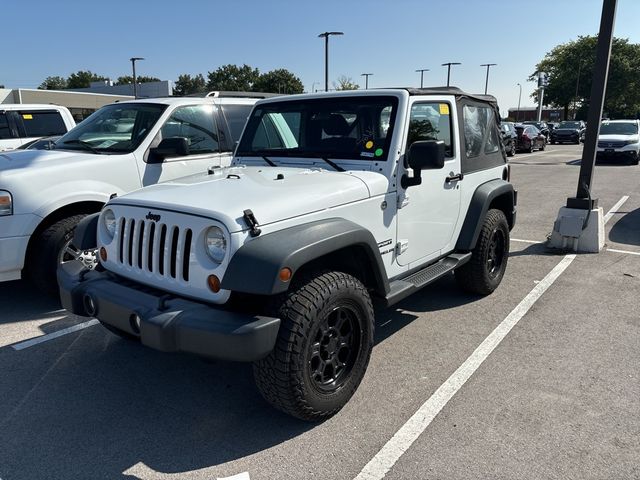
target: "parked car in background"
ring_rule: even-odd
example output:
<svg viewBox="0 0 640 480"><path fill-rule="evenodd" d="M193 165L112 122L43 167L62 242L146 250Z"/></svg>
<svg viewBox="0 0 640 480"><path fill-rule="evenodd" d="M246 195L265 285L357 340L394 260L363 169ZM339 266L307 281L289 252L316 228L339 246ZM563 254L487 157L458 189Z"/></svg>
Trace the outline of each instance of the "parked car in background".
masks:
<svg viewBox="0 0 640 480"><path fill-rule="evenodd" d="M227 96L220 94L203 98L192 97L147 99L115 103L102 107L57 141L52 150L17 150L0 154L0 282L28 277L42 290L52 293L58 291L55 274L58 264L73 259L79 259L89 266L95 263L95 253L74 250L70 244L77 222L88 214L99 211L108 198L146 186L229 165L235 147L254 102L271 94L244 94L233 92Z"/></svg>
<svg viewBox="0 0 640 480"><path fill-rule="evenodd" d="M62 137L58 135L56 136L52 136L44 137L37 139L31 141L20 146L17 150L52 150L55 146L55 141Z"/></svg>
<svg viewBox="0 0 640 480"><path fill-rule="evenodd" d="M596 155L598 160L605 160L622 159L627 161L631 164L638 165L640 157L640 133L639 135L640 124L640 120L613 120L602 122L598 138Z"/></svg>
<svg viewBox="0 0 640 480"><path fill-rule="evenodd" d="M0 104L0 151L13 150L24 144L45 136L62 135L66 133L76 125L72 115L66 107L56 105L38 104Z"/></svg>
<svg viewBox="0 0 640 480"><path fill-rule="evenodd" d="M513 122L501 122L501 127L502 140L507 156L511 156L515 155L517 148L517 143L518 135Z"/></svg>
<svg viewBox="0 0 640 480"><path fill-rule="evenodd" d="M534 125L526 124L517 124L515 127L517 134L517 150L532 153L535 149L544 150L546 145L546 138Z"/></svg>
<svg viewBox="0 0 640 480"><path fill-rule="evenodd" d="M532 125L536 127L544 136L547 143L549 142L550 136L550 130L546 122L542 121L538 122L539 121L524 121L523 124L528 125Z"/></svg>
<svg viewBox="0 0 640 480"><path fill-rule="evenodd" d="M551 133L551 144L562 143L570 143L579 144L582 140L583 142L586 129L585 123L582 121L562 121Z"/></svg>

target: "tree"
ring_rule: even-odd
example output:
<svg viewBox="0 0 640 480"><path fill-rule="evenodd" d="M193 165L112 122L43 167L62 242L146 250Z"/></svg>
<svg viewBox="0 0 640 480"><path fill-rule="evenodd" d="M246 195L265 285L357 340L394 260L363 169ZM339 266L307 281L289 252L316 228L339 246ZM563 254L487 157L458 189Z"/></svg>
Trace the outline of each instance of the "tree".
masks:
<svg viewBox="0 0 640 480"><path fill-rule="evenodd" d="M341 75L337 80L338 81L333 82L333 85L336 90L355 90L359 89L359 85L353 81L351 77L346 77L345 75Z"/></svg>
<svg viewBox="0 0 640 480"><path fill-rule="evenodd" d="M241 67L231 64L220 66L217 70L208 73L207 89L213 91L213 90L226 91L251 91L253 86L259 78L259 72L257 68L253 68L245 64Z"/></svg>
<svg viewBox="0 0 640 480"><path fill-rule="evenodd" d="M107 80L107 78L94 73L90 71L81 71L83 70L77 72L70 75L67 80L67 88L75 89L76 88L88 88L91 82L102 81Z"/></svg>
<svg viewBox="0 0 640 480"><path fill-rule="evenodd" d="M67 81L64 77L58 76L49 76L39 85L38 89L51 90L59 90L67 88Z"/></svg>
<svg viewBox="0 0 640 480"><path fill-rule="evenodd" d="M144 83L157 82L161 81L158 77L145 76L136 76L136 83ZM127 85L133 83L133 77L129 75L121 76L120 75L114 85Z"/></svg>
<svg viewBox="0 0 640 480"><path fill-rule="evenodd" d="M178 80L175 82L173 90L174 95L179 96L183 96L198 93L207 92L205 79L202 74L199 74L192 76L188 74L182 74L184 75L179 75Z"/></svg>
<svg viewBox="0 0 640 480"><path fill-rule="evenodd" d="M302 93L304 89L302 82L299 77L296 76L286 69L276 69L260 75L252 87L253 91L271 93L278 93L293 94Z"/></svg>
<svg viewBox="0 0 640 480"><path fill-rule="evenodd" d="M536 65L536 70L547 73L549 83L545 89L544 104L563 107L568 119L570 109L575 112L578 119L586 119L589 103L596 54L597 36L580 36L577 40L558 45L550 52L546 54L544 59ZM612 118L636 118L640 110L640 79L637 73L640 69L640 44L630 44L628 39L613 38L613 41L604 111ZM533 73L528 79L537 80L537 74ZM537 98L537 89L533 96Z"/></svg>

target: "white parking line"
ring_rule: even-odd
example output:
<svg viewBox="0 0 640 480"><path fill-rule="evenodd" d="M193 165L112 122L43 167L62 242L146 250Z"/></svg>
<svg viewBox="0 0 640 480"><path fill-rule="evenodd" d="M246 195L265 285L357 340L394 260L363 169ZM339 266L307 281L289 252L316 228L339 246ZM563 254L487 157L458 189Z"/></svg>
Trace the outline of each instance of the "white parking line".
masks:
<svg viewBox="0 0 640 480"><path fill-rule="evenodd" d="M441 410L479 367L533 305L566 269L575 258L576 254L569 254L564 257L533 289L493 331L485 339L467 359L436 391L395 434L367 464L354 480L379 480L383 478L420 435L430 424Z"/></svg>
<svg viewBox="0 0 640 480"><path fill-rule="evenodd" d="M635 255L640 256L640 252L636 252L623 250L607 248L606 250L612 252L627 254Z"/></svg>
<svg viewBox="0 0 640 480"><path fill-rule="evenodd" d="M22 350L47 341L84 329L100 323L97 319L93 319L49 334L48 334L28 340L12 345L13 350Z"/></svg>
<svg viewBox="0 0 640 480"><path fill-rule="evenodd" d="M510 240L512 241L524 243L537 244L543 243L545 242L529 240L512 238Z"/></svg>
<svg viewBox="0 0 640 480"><path fill-rule="evenodd" d="M625 195L610 209L607 213L604 218L604 223L606 224L613 216L613 215L617 213L620 208L629 198L629 196Z"/></svg>

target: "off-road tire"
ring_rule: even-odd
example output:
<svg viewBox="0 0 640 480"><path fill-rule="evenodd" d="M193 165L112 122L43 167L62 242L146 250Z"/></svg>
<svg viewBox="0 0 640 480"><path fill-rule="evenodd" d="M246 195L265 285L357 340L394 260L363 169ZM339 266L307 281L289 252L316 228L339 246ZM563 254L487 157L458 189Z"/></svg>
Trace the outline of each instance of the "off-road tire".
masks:
<svg viewBox="0 0 640 480"><path fill-rule="evenodd" d="M292 285L289 291L274 300L273 311L282 320L274 349L267 357L253 364L254 377L258 388L265 399L276 408L297 418L310 421L324 420L338 412L353 395L365 374L373 345L374 323L374 313L369 293L362 283L353 276L340 272L326 272L304 277ZM314 361L318 359L319 347L325 339L322 335L324 325L329 325L333 318L343 313L343 309L354 314L352 329L356 333L351 337L358 342L349 352L350 368L342 370L343 376L336 376L336 385L330 384L323 388L314 369Z"/></svg>
<svg viewBox="0 0 640 480"><path fill-rule="evenodd" d="M72 238L77 225L87 214L77 214L57 221L41 232L30 250L30 255L26 261L26 268L28 277L35 286L42 291L53 296L58 296L58 287L56 274L58 266L58 256L61 250L68 241Z"/></svg>
<svg viewBox="0 0 640 480"><path fill-rule="evenodd" d="M484 295L492 293L499 285L504 275L509 254L509 227L504 213L497 209L491 209L487 213L476 245L472 252L471 260L461 267L455 270L455 277L458 285L468 292ZM494 245L499 251L495 252L500 256L500 262L498 267L492 270L491 264L495 265L495 261L490 263L489 261ZM495 245L496 236L503 238L500 245Z"/></svg>

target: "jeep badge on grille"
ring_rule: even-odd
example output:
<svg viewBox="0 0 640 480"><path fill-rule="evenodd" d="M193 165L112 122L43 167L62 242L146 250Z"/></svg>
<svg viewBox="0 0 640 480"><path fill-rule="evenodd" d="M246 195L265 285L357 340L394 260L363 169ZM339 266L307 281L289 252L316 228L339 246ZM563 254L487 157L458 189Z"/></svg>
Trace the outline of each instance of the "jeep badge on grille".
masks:
<svg viewBox="0 0 640 480"><path fill-rule="evenodd" d="M145 218L148 220L151 220L156 222L160 220L161 218L161 216L157 214L152 214L150 211L146 216Z"/></svg>

